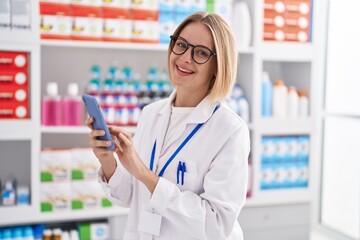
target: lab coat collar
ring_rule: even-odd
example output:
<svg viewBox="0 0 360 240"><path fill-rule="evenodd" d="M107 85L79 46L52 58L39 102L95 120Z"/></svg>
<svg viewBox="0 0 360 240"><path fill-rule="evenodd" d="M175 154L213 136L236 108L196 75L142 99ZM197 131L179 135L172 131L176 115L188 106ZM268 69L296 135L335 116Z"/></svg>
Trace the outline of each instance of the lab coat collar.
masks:
<svg viewBox="0 0 360 240"><path fill-rule="evenodd" d="M189 115L189 116L186 120L186 124L192 124L205 123L212 115L217 103L211 102L208 95L195 107L194 111ZM164 106L159 112L160 115L165 115L172 111L171 110L172 103L176 96L176 90L174 90L169 97L166 102Z"/></svg>

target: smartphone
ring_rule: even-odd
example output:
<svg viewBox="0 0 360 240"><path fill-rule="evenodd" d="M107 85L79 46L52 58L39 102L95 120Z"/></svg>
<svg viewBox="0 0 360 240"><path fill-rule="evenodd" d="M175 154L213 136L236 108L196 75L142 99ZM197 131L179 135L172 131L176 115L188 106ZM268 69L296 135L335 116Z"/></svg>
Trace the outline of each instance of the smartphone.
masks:
<svg viewBox="0 0 360 240"><path fill-rule="evenodd" d="M100 141L101 140L111 141L111 145L107 147L106 148L110 150L115 150L115 146L113 141L109 130L104 119L101 108L98 103L95 97L85 94L81 96L83 97L82 98L85 106L87 110L89 116L94 118L93 125L94 129L99 130L104 130L106 135L97 137Z"/></svg>

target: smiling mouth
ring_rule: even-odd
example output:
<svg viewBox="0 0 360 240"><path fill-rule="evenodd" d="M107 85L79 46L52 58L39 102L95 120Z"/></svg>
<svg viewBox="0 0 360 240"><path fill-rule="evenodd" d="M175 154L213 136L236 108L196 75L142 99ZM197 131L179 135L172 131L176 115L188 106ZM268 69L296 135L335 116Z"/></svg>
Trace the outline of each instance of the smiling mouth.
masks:
<svg viewBox="0 0 360 240"><path fill-rule="evenodd" d="M177 68L180 72L188 74L191 74L195 72L188 70L182 68L178 66L177 67Z"/></svg>

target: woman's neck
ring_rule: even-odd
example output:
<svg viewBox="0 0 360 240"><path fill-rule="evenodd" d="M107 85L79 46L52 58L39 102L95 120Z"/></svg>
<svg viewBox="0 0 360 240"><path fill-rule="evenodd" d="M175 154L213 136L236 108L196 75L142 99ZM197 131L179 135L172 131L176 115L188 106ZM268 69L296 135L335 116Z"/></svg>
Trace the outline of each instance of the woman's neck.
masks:
<svg viewBox="0 0 360 240"><path fill-rule="evenodd" d="M206 93L205 95L193 94L189 93L185 94L178 91L176 92L176 96L173 102L175 108L176 107L195 107L206 97Z"/></svg>

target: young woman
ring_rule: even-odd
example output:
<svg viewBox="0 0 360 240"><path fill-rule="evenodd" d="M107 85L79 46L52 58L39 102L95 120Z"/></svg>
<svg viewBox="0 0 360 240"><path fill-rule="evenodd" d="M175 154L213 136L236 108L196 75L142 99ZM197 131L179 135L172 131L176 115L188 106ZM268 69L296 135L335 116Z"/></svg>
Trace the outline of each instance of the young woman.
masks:
<svg viewBox="0 0 360 240"><path fill-rule="evenodd" d="M103 135L103 131L92 130L90 136L90 144L102 167L99 171L100 180L106 193L113 203L130 208L124 239L216 239L243 239L242 232L237 219L246 199L247 179L247 164L250 148L248 128L242 119L220 102L231 92L236 76L237 62L237 52L234 39L228 26L219 15L198 12L190 16L181 23L171 37L168 53L168 69L171 82L175 89L169 98L152 103L144 108L134 136L119 127L108 126L117 143L115 153L105 148L110 142L97 140L97 137ZM91 129L93 118L88 118L86 123ZM116 154L119 160L114 159Z"/></svg>

